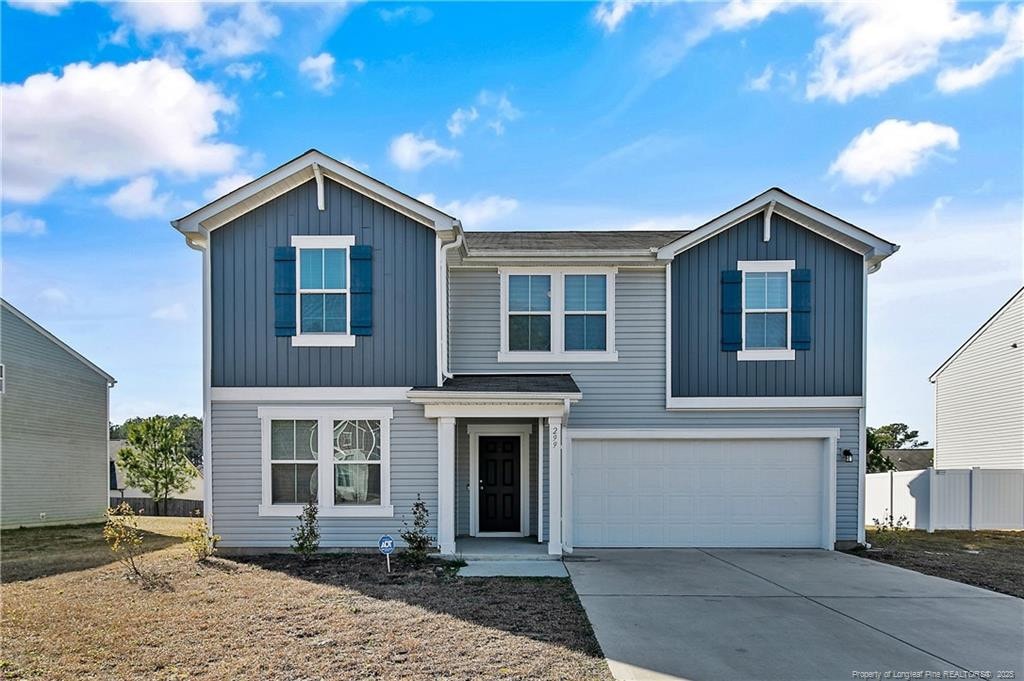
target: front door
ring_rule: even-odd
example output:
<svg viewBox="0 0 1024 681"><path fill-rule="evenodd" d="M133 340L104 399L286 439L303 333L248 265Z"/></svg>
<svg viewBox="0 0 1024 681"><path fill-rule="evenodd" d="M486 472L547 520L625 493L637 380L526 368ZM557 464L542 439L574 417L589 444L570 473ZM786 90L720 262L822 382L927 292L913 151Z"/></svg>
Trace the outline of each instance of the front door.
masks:
<svg viewBox="0 0 1024 681"><path fill-rule="evenodd" d="M519 436L479 436L479 531L484 532L520 532L521 528L520 486L521 466Z"/></svg>

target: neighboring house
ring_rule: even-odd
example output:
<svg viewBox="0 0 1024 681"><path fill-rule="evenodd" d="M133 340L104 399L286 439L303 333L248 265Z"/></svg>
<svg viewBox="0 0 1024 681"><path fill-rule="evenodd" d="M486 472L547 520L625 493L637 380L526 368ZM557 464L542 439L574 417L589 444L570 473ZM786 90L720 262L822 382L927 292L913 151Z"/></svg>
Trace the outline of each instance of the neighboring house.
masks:
<svg viewBox="0 0 1024 681"><path fill-rule="evenodd" d="M1024 469L1024 287L1015 293L1004 305L954 352L928 379L935 384L935 469L976 468Z"/></svg>
<svg viewBox="0 0 1024 681"><path fill-rule="evenodd" d="M0 498L0 526L7 528L25 526L67 524L100 521L107 506L108 391L115 379L7 302L0 299Z"/></svg>
<svg viewBox="0 0 1024 681"><path fill-rule="evenodd" d="M930 448L914 448L910 449L884 449L880 452L889 458L895 466L895 471L902 471L923 470L933 466L933 458L934 450Z"/></svg>
<svg viewBox="0 0 1024 681"><path fill-rule="evenodd" d="M125 445L125 440L111 440L108 447L109 455L109 483L110 497L112 505L120 499L148 499L149 495L140 489L128 486L123 472L117 462L117 454ZM204 484L201 471L189 461L188 466L195 471L195 475L186 491L173 495L172 499L184 499L196 501L202 501Z"/></svg>
<svg viewBox="0 0 1024 681"><path fill-rule="evenodd" d="M366 547L400 528L418 495L426 502L441 553L453 554L464 536L534 538L552 554L599 546L761 546L830 548L863 540L866 279L897 246L775 188L688 232L466 232L458 219L313 150L172 223L204 257L204 466L208 514L225 547L286 547L303 501L318 500L323 547Z"/></svg>

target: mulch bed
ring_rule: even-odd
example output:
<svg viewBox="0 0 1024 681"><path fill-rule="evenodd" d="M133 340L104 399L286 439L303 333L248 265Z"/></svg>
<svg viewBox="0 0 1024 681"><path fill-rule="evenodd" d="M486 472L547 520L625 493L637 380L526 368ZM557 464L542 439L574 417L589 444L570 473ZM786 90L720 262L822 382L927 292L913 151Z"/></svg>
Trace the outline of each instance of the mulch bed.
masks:
<svg viewBox="0 0 1024 681"><path fill-rule="evenodd" d="M0 673L6 678L78 679L83 677L168 679L505 678L609 679L610 673L569 579L463 579L434 564L417 569L393 559L394 573L386 573L380 556L365 554L322 555L306 562L287 554L232 559L215 558L200 566L190 560L179 543L142 556L143 568L152 578L142 583L125 579L123 567L115 563L61 571L39 564L39 577L32 578L22 560L15 582L3 576ZM4 566L23 557L10 548L5 535Z"/></svg>
<svg viewBox="0 0 1024 681"><path fill-rule="evenodd" d="M899 539L866 551L857 551L856 555L1018 597L1024 599L1024 532L998 531L937 531L931 534L916 530L899 533ZM867 540L874 545L878 544L879 534L868 529Z"/></svg>

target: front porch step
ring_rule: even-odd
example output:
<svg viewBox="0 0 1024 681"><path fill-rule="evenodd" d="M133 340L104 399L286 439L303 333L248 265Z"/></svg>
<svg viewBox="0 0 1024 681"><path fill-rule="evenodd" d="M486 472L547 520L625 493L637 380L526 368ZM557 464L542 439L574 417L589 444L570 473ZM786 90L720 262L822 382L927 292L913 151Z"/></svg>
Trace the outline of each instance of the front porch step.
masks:
<svg viewBox="0 0 1024 681"><path fill-rule="evenodd" d="M478 552L457 552L453 557L467 562L516 561L540 561L561 560L562 556L558 555L551 555L545 552L527 553L500 553Z"/></svg>

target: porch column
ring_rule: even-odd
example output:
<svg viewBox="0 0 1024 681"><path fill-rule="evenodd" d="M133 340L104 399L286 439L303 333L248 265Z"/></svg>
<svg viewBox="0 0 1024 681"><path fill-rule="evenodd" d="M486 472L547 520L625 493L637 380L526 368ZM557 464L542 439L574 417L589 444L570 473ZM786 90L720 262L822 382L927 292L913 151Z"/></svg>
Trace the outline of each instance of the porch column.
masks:
<svg viewBox="0 0 1024 681"><path fill-rule="evenodd" d="M554 555L562 555L562 460L563 456L562 431L562 417L549 417L548 422L549 500L549 530L548 553Z"/></svg>
<svg viewBox="0 0 1024 681"><path fill-rule="evenodd" d="M438 417L438 517L437 522L438 532L437 541L440 552L446 555L453 555L456 549L455 536L455 417Z"/></svg>

